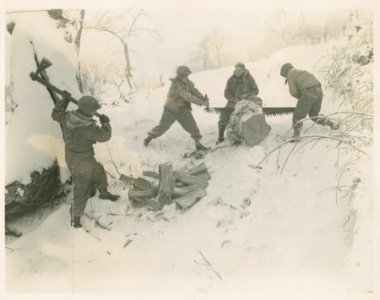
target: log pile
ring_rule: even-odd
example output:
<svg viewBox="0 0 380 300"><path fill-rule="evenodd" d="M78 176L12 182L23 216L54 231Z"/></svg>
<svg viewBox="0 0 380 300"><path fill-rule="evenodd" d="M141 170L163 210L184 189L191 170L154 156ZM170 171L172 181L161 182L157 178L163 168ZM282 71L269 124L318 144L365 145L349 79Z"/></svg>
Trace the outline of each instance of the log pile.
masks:
<svg viewBox="0 0 380 300"><path fill-rule="evenodd" d="M207 194L205 190L211 177L207 169L206 165L202 163L188 170L173 170L172 163L164 163L159 165L159 173L149 170L145 170L142 177L135 178L121 174L120 180L129 185L130 189L128 195L129 199L135 207L145 207L157 211L162 209L166 205L171 205L174 201L178 209L187 209L193 205Z"/></svg>

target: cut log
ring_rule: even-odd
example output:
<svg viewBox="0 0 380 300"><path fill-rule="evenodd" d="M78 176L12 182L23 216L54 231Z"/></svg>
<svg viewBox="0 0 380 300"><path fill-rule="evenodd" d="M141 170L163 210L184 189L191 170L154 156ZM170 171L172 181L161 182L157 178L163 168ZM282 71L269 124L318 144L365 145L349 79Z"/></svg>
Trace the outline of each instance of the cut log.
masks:
<svg viewBox="0 0 380 300"><path fill-rule="evenodd" d="M153 190L130 190L128 193L128 197L130 200L138 198L149 198L156 197L158 193Z"/></svg>
<svg viewBox="0 0 380 300"><path fill-rule="evenodd" d="M188 172L189 175L195 175L200 173L207 172L208 170L206 165L204 162L190 169Z"/></svg>
<svg viewBox="0 0 380 300"><path fill-rule="evenodd" d="M190 169L187 174L196 176L197 177L201 180L208 180L212 178L208 172L207 165L206 167L205 163L202 163Z"/></svg>
<svg viewBox="0 0 380 300"><path fill-rule="evenodd" d="M198 187L198 188L181 197L177 198L175 201L177 205L180 209L186 209L192 206L193 205L202 198L207 195L207 194L204 188L200 187Z"/></svg>
<svg viewBox="0 0 380 300"><path fill-rule="evenodd" d="M173 198L177 198L182 196L198 188L200 186L198 185L192 185L190 186L186 186L181 188L175 187L172 194Z"/></svg>
<svg viewBox="0 0 380 300"><path fill-rule="evenodd" d="M175 179L172 164L170 163L159 164L159 173L160 179L158 191L158 197L157 199L159 203L167 204L171 204L172 200L172 194L173 192Z"/></svg>
<svg viewBox="0 0 380 300"><path fill-rule="evenodd" d="M132 185L136 188L140 190L151 190L156 191L157 189L153 184L153 183L143 178L139 177L140 178L135 178L121 174L120 179L122 181L127 184L131 184Z"/></svg>
<svg viewBox="0 0 380 300"><path fill-rule="evenodd" d="M176 180L177 180L184 183L188 185L198 185L202 187L207 187L208 185L208 184L207 180L203 180L195 176L186 174L182 172L178 171L176 171L174 172L175 176Z"/></svg>
<svg viewBox="0 0 380 300"><path fill-rule="evenodd" d="M144 172L143 170L143 175L149 177L157 179L159 179L159 175L158 173L153 171L145 170Z"/></svg>
<svg viewBox="0 0 380 300"><path fill-rule="evenodd" d="M260 113L248 112L242 115L238 123L238 133L247 144L251 146L257 145L261 143L268 135L271 129L271 127L266 123L264 114Z"/></svg>

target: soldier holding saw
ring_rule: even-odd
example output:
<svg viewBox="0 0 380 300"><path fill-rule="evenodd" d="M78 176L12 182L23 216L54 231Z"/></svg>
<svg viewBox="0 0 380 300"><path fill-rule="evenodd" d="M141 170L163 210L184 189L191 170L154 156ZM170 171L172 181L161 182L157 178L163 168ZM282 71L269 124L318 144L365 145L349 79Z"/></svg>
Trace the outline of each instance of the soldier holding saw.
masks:
<svg viewBox="0 0 380 300"><path fill-rule="evenodd" d="M285 63L281 68L280 75L286 79L285 84L287 83L289 87L289 91L290 95L298 99L296 107L292 118L294 132L293 137L294 141L299 141L300 137L300 133L303 125L302 121L308 114L311 120L318 124L325 126L329 126L331 129L336 130L339 128L339 124L320 114L323 96L321 84L315 76L307 71L295 69L291 63Z"/></svg>

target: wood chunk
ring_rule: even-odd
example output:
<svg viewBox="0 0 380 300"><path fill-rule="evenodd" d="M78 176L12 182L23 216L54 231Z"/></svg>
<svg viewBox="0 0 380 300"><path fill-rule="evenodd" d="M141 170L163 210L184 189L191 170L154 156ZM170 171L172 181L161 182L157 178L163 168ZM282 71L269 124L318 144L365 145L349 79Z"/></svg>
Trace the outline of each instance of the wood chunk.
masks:
<svg viewBox="0 0 380 300"><path fill-rule="evenodd" d="M145 191L139 190L130 190L128 193L128 198L131 200L137 198L149 198L156 197L158 193L153 190L143 190Z"/></svg>
<svg viewBox="0 0 380 300"><path fill-rule="evenodd" d="M177 205L180 209L186 209L192 206L193 205L202 198L207 195L207 194L204 188L200 187L198 187L198 188L176 199L175 201Z"/></svg>
<svg viewBox="0 0 380 300"><path fill-rule="evenodd" d="M180 187L175 187L172 194L173 198L177 198L182 196L198 188L200 186L196 185L190 185L192 186L187 186L179 188Z"/></svg>
<svg viewBox="0 0 380 300"><path fill-rule="evenodd" d="M208 170L206 165L204 162L190 169L187 173L190 175L196 175L200 173L207 172L208 172Z"/></svg>
<svg viewBox="0 0 380 300"><path fill-rule="evenodd" d="M179 171L176 171L174 172L176 180L180 181L188 185L198 185L202 187L206 187L208 186L208 182L205 180L204 180L192 175L189 175Z"/></svg>
<svg viewBox="0 0 380 300"><path fill-rule="evenodd" d="M135 178L121 174L120 176L120 180L127 184L135 185L133 186L136 188L142 190L157 190L157 187L154 186L153 183L141 177Z"/></svg>
<svg viewBox="0 0 380 300"><path fill-rule="evenodd" d="M266 123L265 119L265 115L261 113L248 113L243 115L239 121L239 134L244 140L248 145L252 146L260 144L269 134L271 127Z"/></svg>
<svg viewBox="0 0 380 300"><path fill-rule="evenodd" d="M174 183L175 179L172 164L168 162L169 163L160 164L159 167L159 173L160 179L158 191L158 202L160 203L167 204L171 204L172 200L172 195L174 187Z"/></svg>
<svg viewBox="0 0 380 300"><path fill-rule="evenodd" d="M157 179L159 179L159 174L157 172L146 170L144 170L143 173L143 175L149 177Z"/></svg>

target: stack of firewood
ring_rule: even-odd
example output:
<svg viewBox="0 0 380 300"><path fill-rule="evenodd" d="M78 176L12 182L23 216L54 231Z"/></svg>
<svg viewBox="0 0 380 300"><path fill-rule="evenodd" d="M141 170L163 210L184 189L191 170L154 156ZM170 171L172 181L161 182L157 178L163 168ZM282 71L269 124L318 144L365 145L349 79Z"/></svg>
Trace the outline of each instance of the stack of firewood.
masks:
<svg viewBox="0 0 380 300"><path fill-rule="evenodd" d="M153 210L161 210L164 206L175 202L178 209L186 209L190 207L207 194L205 190L211 177L207 169L206 165L202 163L188 170L173 170L172 163L164 163L159 165L159 173L150 170L143 171L143 176L135 178L121 174L120 178L123 182L129 185L130 189L128 194L130 202L137 206L145 206Z"/></svg>

